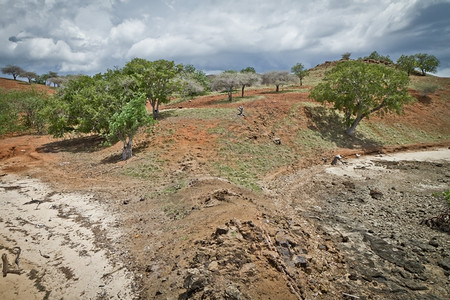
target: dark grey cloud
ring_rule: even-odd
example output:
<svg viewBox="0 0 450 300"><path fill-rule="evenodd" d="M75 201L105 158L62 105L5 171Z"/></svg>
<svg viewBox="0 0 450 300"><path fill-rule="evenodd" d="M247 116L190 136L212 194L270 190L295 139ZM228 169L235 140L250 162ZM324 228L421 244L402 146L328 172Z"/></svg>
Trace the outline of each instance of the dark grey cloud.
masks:
<svg viewBox="0 0 450 300"><path fill-rule="evenodd" d="M121 66L135 56L153 60L163 58L191 64L202 70L240 69L252 65L259 73L271 70L289 70L292 65L301 62L308 68L327 60L339 59L342 53L351 52L353 57L365 56L375 50L394 59L401 55L424 52L436 55L441 61L441 73L450 76L449 38L450 22L450 1L386 0L377 1L337 0L319 0L315 1L297 0L202 0L100 0L96 1L36 0L1 0L3 12L0 21L0 65L17 64L24 68L40 73L55 71L62 73L82 73L93 74L117 66Z"/></svg>

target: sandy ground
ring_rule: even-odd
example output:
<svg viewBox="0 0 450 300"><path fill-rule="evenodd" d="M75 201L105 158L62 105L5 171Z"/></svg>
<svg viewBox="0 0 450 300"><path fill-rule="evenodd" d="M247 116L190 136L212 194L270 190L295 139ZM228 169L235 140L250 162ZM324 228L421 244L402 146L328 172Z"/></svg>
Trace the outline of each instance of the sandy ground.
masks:
<svg viewBox="0 0 450 300"><path fill-rule="evenodd" d="M14 262L16 256L14 247L21 247L20 262L21 275L10 274L0 279L0 299L118 299L132 299L132 277L116 258L112 264L111 256L122 255L119 251L115 252L106 243L114 245L115 241L121 237L113 215L95 202L92 195L71 193L55 193L51 187L35 179L10 175L3 175L0 182L0 204L2 208L0 212L0 252L7 255L11 270L19 269ZM41 200L40 204L32 200Z"/></svg>

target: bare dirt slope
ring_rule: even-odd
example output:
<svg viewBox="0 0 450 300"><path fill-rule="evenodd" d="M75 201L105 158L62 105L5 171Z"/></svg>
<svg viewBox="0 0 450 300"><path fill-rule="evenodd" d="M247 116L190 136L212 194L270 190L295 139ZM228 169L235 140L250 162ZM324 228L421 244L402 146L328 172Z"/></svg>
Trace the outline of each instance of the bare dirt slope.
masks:
<svg viewBox="0 0 450 300"><path fill-rule="evenodd" d="M14 270L15 246L21 246L22 275L9 274L0 281L8 295L20 285L24 292L39 298L58 298L64 290L73 298L153 299L326 299L447 299L449 295L448 233L419 224L423 218L430 218L445 209L445 200L432 194L448 189L449 151L443 150L430 162L414 161L416 157L390 162L381 160L394 152L434 147L448 148L449 106L447 90L439 90L429 103L419 102L407 107L404 117L389 116L382 121L376 116L367 121L371 134L343 141L338 129L334 130L335 117L307 99L307 87L276 94L269 90L250 90L247 97L228 104L224 95L203 97L166 107L161 113L162 118L151 133L142 132L136 140L135 156L126 162L119 161L121 145L105 148L97 136L83 136L62 140L44 136L24 136L3 138L0 143L1 205L0 220L5 229L0 233L2 250ZM374 152L387 153L381 157L330 166L330 158L339 153L347 158ZM92 273L93 290L83 281L85 272ZM49 200L38 207L23 204L34 199ZM105 268L90 272L92 258ZM236 117L238 104L244 106L246 118ZM34 184L40 187L43 181L45 188L38 196ZM71 254L79 257L70 263ZM392 129L392 135L382 135Z"/></svg>

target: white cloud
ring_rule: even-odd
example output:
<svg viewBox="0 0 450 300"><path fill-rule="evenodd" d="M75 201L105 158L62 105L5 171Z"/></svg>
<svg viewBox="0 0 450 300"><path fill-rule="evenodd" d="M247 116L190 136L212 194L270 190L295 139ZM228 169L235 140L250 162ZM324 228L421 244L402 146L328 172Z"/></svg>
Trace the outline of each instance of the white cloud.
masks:
<svg viewBox="0 0 450 300"><path fill-rule="evenodd" d="M82 0L77 1L57 0L1 0L3 12L0 22L0 64L12 63L26 60L39 66L50 59L63 70L104 72L112 63L120 66L133 57L152 59L184 59L186 63L201 62L203 68L227 68L231 65L259 64L259 69L280 69L301 60L306 66L337 58L344 52L361 53L367 55L374 50L393 56L403 52L426 52L431 49L437 53L444 53L450 46L448 42L433 37L440 32L450 31L448 22L442 21L438 24L423 22L414 26L410 24L428 7L449 1L389 0L372 1L364 0L319 0L315 1L297 0L231 0L225 1L213 0L200 2L192 0L100 0L96 1ZM442 61L443 68L449 64Z"/></svg>

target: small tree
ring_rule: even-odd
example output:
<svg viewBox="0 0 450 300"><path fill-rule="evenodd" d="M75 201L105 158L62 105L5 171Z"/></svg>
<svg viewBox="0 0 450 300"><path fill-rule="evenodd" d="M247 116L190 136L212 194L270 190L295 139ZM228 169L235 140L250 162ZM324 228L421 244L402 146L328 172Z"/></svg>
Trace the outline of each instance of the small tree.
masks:
<svg viewBox="0 0 450 300"><path fill-rule="evenodd" d="M192 65L189 64L184 66L182 72L180 73L181 83L181 89L182 97L190 96L194 96L203 94L209 89L210 83L208 78L205 73L197 69Z"/></svg>
<svg viewBox="0 0 450 300"><path fill-rule="evenodd" d="M247 67L243 69L239 72L242 73L252 73L256 74L256 70L252 67Z"/></svg>
<svg viewBox="0 0 450 300"><path fill-rule="evenodd" d="M409 77L414 70L417 64L416 59L414 55L407 56L405 55L401 55L397 61L397 64L398 68L406 72L408 72L407 73Z"/></svg>
<svg viewBox="0 0 450 300"><path fill-rule="evenodd" d="M249 67L248 68L241 70L241 71L238 75L240 81L241 87L241 96L243 99L244 95L244 91L246 86L250 87L251 86L258 84L261 82L261 77L255 72L253 68Z"/></svg>
<svg viewBox="0 0 450 300"><path fill-rule="evenodd" d="M231 71L226 71L216 76L212 79L211 88L213 90L219 90L226 89L228 95L228 99L231 103L232 99L232 94L234 89L241 86L241 80L239 74L239 73Z"/></svg>
<svg viewBox="0 0 450 300"><path fill-rule="evenodd" d="M347 127L346 134L353 135L356 127L360 122L364 118L375 112L385 113L389 111L402 112L403 104L407 103L411 98L408 93L408 88L409 78L406 73L383 65L370 64L359 61L346 61L340 63L335 67L325 76L324 81L311 90L310 97L320 102L329 102L334 104L334 108L344 112L344 120Z"/></svg>
<svg viewBox="0 0 450 300"><path fill-rule="evenodd" d="M424 53L420 53L415 55L417 64L417 66L421 71L423 76L425 76L426 72L435 73L436 73L437 69L438 65L439 67L440 62L435 56Z"/></svg>
<svg viewBox="0 0 450 300"><path fill-rule="evenodd" d="M1 69L3 74L8 74L12 75L14 80L17 80L17 77L20 77L20 73L21 74L25 72L21 67L14 65L6 65L8 66L4 67Z"/></svg>
<svg viewBox="0 0 450 300"><path fill-rule="evenodd" d="M153 118L157 120L159 113L159 105L162 103L166 103L170 101L170 97L174 92L179 91L181 87L181 83L178 76L183 69L183 65L175 65L174 61L160 60L151 62L144 59L136 58L126 64L124 68L124 72L129 75L133 76L138 84L140 92L144 93L152 106Z"/></svg>
<svg viewBox="0 0 450 300"><path fill-rule="evenodd" d="M113 114L109 122L110 126L110 130L108 138L111 141L121 140L123 144L122 161L132 157L132 153L133 139L138 130L143 126L154 122L147 113L145 106L146 97L143 94L139 96L137 95L123 106L121 110Z"/></svg>
<svg viewBox="0 0 450 300"><path fill-rule="evenodd" d="M341 60L349 60L351 55L351 53L349 52L345 52L347 53L343 53L341 56Z"/></svg>
<svg viewBox="0 0 450 300"><path fill-rule="evenodd" d="M27 78L28 82L30 83L33 81L31 80L35 80L40 77L35 73L33 72L24 71L26 72L21 73L19 76L23 78Z"/></svg>
<svg viewBox="0 0 450 300"><path fill-rule="evenodd" d="M376 60L382 62L386 62L392 64L393 64L393 62L390 58L389 55L385 56L381 55L376 51L373 51L370 55L364 58L365 59L369 59Z"/></svg>
<svg viewBox="0 0 450 300"><path fill-rule="evenodd" d="M286 85L292 83L296 81L296 76L289 73L290 72L284 71L271 71L273 72L268 72L263 74L262 77L262 83L266 85L272 85L272 84L276 86L276 92L279 92L279 86Z"/></svg>
<svg viewBox="0 0 450 300"><path fill-rule="evenodd" d="M309 72L309 71L305 69L303 65L301 63L297 63L296 65L291 68L291 72L295 74L299 79L300 83L300 86L302 86L302 81L304 77L308 76Z"/></svg>

